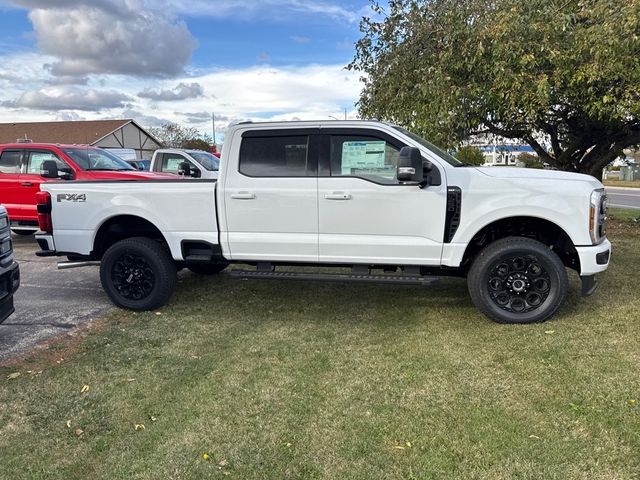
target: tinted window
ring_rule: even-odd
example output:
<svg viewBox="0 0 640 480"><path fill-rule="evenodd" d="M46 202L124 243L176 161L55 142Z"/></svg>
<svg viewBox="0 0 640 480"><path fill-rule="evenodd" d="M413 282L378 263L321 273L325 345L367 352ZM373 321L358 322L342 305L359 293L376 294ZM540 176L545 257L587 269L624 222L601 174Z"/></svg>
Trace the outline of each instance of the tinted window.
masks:
<svg viewBox="0 0 640 480"><path fill-rule="evenodd" d="M4 151L0 156L0 173L20 173L20 167L21 151Z"/></svg>
<svg viewBox="0 0 640 480"><path fill-rule="evenodd" d="M331 176L354 176L385 184L397 184L396 171L399 153L399 148L377 137L361 136L332 136L330 149L331 171Z"/></svg>
<svg viewBox="0 0 640 480"><path fill-rule="evenodd" d="M261 177L290 177L314 175L312 171L308 172L307 165L309 136L287 136L285 137L249 137L243 139L240 154L240 172L246 175Z"/></svg>
<svg viewBox="0 0 640 480"><path fill-rule="evenodd" d="M199 152L189 152L190 155L197 161L206 169L210 171L215 171L219 170L219 159L210 153L206 152Z"/></svg>
<svg viewBox="0 0 640 480"><path fill-rule="evenodd" d="M51 160L55 161L59 170L71 173L71 170L66 163L59 159L56 155L51 152L41 151L32 151L28 152L27 169L26 174L40 174L41 166L44 161Z"/></svg>

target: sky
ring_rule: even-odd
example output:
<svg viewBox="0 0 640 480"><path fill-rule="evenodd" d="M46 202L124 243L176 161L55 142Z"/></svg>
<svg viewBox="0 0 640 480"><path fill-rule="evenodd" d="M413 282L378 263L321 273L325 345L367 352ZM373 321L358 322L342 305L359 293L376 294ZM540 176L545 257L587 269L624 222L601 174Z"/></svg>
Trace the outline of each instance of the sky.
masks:
<svg viewBox="0 0 640 480"><path fill-rule="evenodd" d="M174 122L212 135L211 113L215 112L217 136L222 137L229 124L244 121L345 118L357 117L356 104L361 89L360 74L344 69L354 56L354 45L359 37L359 23L362 16L373 14L367 0L0 0L0 122L133 118L146 128Z"/></svg>

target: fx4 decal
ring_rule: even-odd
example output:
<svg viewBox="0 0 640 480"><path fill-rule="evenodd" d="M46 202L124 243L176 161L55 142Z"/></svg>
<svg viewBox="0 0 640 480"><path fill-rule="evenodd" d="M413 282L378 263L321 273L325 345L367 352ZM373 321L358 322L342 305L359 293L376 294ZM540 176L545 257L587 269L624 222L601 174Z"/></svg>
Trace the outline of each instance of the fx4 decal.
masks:
<svg viewBox="0 0 640 480"><path fill-rule="evenodd" d="M67 201L74 202L86 202L86 194L57 194L57 202Z"/></svg>

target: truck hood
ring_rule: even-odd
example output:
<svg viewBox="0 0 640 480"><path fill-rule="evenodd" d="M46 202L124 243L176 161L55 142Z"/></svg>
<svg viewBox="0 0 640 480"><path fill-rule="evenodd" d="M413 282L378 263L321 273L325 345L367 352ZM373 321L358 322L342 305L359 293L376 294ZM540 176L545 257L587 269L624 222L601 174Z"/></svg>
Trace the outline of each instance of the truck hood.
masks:
<svg viewBox="0 0 640 480"><path fill-rule="evenodd" d="M602 184L596 179L589 175L553 170L534 169L511 167L476 167L476 170L490 177L508 179L547 180L576 181L587 182L595 186L593 188L601 188Z"/></svg>
<svg viewBox="0 0 640 480"><path fill-rule="evenodd" d="M99 180L116 180L120 179L125 180L174 180L182 178L176 175L154 172L133 170L131 171L95 171L83 171L85 178Z"/></svg>

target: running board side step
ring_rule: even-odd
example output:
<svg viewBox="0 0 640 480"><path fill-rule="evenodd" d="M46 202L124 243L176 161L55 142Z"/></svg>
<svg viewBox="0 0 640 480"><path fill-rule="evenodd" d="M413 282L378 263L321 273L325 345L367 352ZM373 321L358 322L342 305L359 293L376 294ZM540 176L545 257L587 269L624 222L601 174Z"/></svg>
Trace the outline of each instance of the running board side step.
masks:
<svg viewBox="0 0 640 480"><path fill-rule="evenodd" d="M409 275L390 275L348 274L319 273L303 272L283 272L250 270L231 270L228 274L231 278L240 279L257 279L290 280L322 281L341 282L357 282L408 285L419 285L424 286L436 284L440 281L439 277L431 276Z"/></svg>

